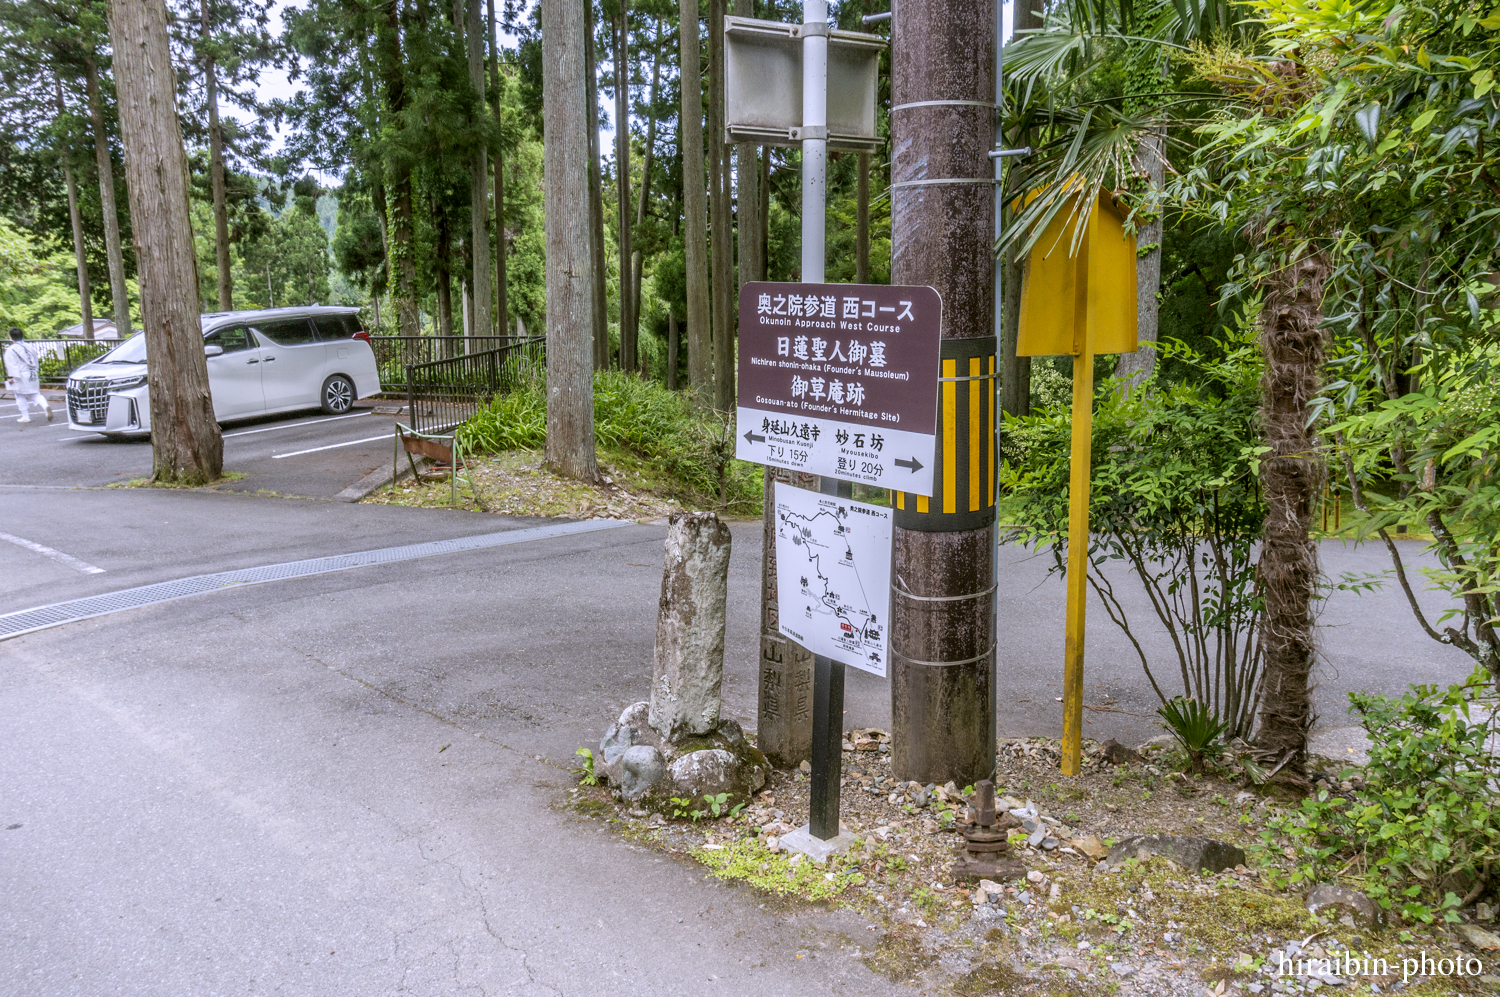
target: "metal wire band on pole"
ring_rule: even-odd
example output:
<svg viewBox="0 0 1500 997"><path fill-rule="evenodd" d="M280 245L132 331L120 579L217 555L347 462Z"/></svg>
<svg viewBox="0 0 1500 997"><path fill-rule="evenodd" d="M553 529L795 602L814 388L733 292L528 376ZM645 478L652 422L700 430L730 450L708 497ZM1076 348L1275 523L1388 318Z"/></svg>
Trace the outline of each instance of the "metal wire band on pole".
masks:
<svg viewBox="0 0 1500 997"><path fill-rule="evenodd" d="M891 112L911 108L937 106L973 106L989 108L999 110L999 105L992 102L956 99L950 100L933 100L904 103L891 108Z"/></svg>
<svg viewBox="0 0 1500 997"><path fill-rule="evenodd" d="M898 588L893 584L890 591L909 600L928 602L950 602L981 598L989 595L997 590L999 585L995 584L981 591L962 595L946 596L920 596Z"/></svg>
<svg viewBox="0 0 1500 997"><path fill-rule="evenodd" d="M954 382L993 379L999 378L1001 374L995 373L989 374L971 375L948 377L941 377L937 380L941 382Z"/></svg>
<svg viewBox="0 0 1500 997"><path fill-rule="evenodd" d="M972 183L993 185L999 182L991 178L939 178L937 179L917 180L896 182L888 185L888 189L916 186L956 183Z"/></svg>
<svg viewBox="0 0 1500 997"><path fill-rule="evenodd" d="M891 653L912 664L937 667L961 665L983 660L987 658L996 651L998 644L993 644L985 653L966 659L951 661L927 661L911 658L892 648Z"/></svg>

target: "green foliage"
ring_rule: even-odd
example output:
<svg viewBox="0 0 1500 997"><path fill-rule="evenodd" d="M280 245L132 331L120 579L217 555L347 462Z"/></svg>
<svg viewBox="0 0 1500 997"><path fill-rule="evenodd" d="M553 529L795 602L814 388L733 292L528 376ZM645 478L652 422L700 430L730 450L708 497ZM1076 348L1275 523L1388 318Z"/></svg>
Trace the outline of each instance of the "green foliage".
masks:
<svg viewBox="0 0 1500 997"><path fill-rule="evenodd" d="M1204 755L1220 738L1228 726L1226 722L1217 718L1212 711L1194 698L1186 698L1179 696L1164 703L1158 709L1166 728L1178 741L1188 754L1192 773L1200 773L1203 769Z"/></svg>
<svg viewBox="0 0 1500 997"><path fill-rule="evenodd" d="M1162 342L1160 353L1195 373L1191 383L1158 384L1124 392L1118 383L1106 383L1096 401L1092 445L1089 581L1112 619L1133 642L1150 682L1163 702L1169 699L1135 636L1107 568L1120 561L1144 588L1160 622L1173 637L1182 689L1228 723L1231 735L1248 733L1260 689L1259 602L1255 592L1253 549L1264 513L1254 474L1259 435L1256 413L1260 361L1244 322L1217 341L1219 359L1212 359L1180 343ZM1071 430L1070 407L1062 402L1024 419L1006 418L1001 476L1008 514L1021 524L1014 536L1028 545L1052 553L1056 573L1066 569Z"/></svg>
<svg viewBox="0 0 1500 997"><path fill-rule="evenodd" d="M581 784L587 786L599 786L600 781L595 771L593 754L589 748L582 747L575 750L575 755L582 759L582 764L579 768L572 770L573 774L578 775Z"/></svg>
<svg viewBox="0 0 1500 997"><path fill-rule="evenodd" d="M753 514L759 510L762 483L760 468L734 459L732 419L695 406L687 394L670 392L659 384L617 371L595 372L595 437L601 446L626 451L650 463L674 481L684 497L733 512ZM463 427L465 446L479 452L542 448L545 442L546 401L544 376L537 374L519 384L515 389L499 395Z"/></svg>
<svg viewBox="0 0 1500 997"><path fill-rule="evenodd" d="M1464 900L1455 890L1481 895L1500 860L1500 811L1494 807L1493 789L1500 774L1500 758L1495 751L1494 696L1487 691L1487 674L1479 669L1467 682L1449 687L1415 686L1398 699L1352 692L1351 699L1371 740L1370 759L1359 785L1346 795L1333 795L1326 789L1305 800L1300 808L1271 821L1263 838L1270 847L1277 832L1288 837L1297 865L1290 882L1317 881L1351 867L1369 895L1404 918L1429 922L1439 915L1456 922L1455 908Z"/></svg>

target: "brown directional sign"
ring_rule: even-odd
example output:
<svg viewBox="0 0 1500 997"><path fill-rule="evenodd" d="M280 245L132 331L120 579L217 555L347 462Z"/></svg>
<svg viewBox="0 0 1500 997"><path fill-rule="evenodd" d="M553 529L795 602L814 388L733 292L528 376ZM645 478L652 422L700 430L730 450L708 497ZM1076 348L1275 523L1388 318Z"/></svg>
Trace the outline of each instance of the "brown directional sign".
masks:
<svg viewBox="0 0 1500 997"><path fill-rule="evenodd" d="M941 297L932 287L754 282L740 289L737 428L737 458L928 496L932 495L941 335Z"/></svg>

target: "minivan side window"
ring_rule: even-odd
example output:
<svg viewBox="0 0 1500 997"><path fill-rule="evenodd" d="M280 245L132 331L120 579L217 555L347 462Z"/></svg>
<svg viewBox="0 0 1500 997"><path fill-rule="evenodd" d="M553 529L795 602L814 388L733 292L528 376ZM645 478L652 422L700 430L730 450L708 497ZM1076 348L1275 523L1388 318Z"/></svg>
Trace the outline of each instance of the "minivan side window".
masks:
<svg viewBox="0 0 1500 997"><path fill-rule="evenodd" d="M322 315L313 317L312 321L317 330L320 340L326 340L350 339L357 329L349 327L352 316L340 315Z"/></svg>
<svg viewBox="0 0 1500 997"><path fill-rule="evenodd" d="M259 323L254 326L257 332L279 345L288 346L310 344L316 342L317 338L311 323L308 319L293 319Z"/></svg>
<svg viewBox="0 0 1500 997"><path fill-rule="evenodd" d="M250 348L256 345L251 336L247 327L242 325L237 325L214 330L206 334L204 338L205 346L212 345L218 345L226 354Z"/></svg>

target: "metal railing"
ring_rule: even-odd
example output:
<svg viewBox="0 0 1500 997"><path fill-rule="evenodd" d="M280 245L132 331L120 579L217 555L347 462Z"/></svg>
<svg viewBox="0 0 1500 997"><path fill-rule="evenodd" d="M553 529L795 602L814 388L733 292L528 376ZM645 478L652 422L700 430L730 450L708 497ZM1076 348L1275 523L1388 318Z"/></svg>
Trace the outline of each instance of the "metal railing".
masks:
<svg viewBox="0 0 1500 997"><path fill-rule="evenodd" d="M465 422L497 393L526 379L545 363L545 338L536 337L512 342L498 348L421 363L407 364L404 375L408 404L407 426L418 433L428 434L446 433Z"/></svg>
<svg viewBox="0 0 1500 997"><path fill-rule="evenodd" d="M26 339L27 344L40 348L40 377L42 384L60 386L65 383L69 374L80 366L99 357L120 344L121 340L37 339ZM0 343L0 348L9 343Z"/></svg>
<svg viewBox="0 0 1500 997"><path fill-rule="evenodd" d="M398 393L407 390L406 371L409 366L474 355L528 341L526 337L510 335L448 336L374 335L370 340L374 352L383 391Z"/></svg>

